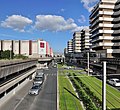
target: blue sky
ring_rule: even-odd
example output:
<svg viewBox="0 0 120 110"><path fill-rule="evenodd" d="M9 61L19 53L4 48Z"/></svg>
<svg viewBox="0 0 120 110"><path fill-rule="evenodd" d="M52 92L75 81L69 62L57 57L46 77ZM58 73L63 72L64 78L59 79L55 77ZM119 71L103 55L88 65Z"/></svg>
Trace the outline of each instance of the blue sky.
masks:
<svg viewBox="0 0 120 110"><path fill-rule="evenodd" d="M16 40L35 40L41 38L44 40L48 41L54 52L63 52L63 50L66 46L67 45L67 41L72 38L72 35L74 31L78 31L89 26L89 17L90 11L95 4L96 4L98 0L0 0L0 39L4 39L9 40L9 39Z"/></svg>

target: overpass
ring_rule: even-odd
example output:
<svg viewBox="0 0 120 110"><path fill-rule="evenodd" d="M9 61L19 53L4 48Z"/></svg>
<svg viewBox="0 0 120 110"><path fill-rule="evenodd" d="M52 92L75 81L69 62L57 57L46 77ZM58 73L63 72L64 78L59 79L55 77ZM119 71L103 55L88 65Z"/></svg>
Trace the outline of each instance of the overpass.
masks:
<svg viewBox="0 0 120 110"><path fill-rule="evenodd" d="M34 77L36 73L36 69L40 67L41 68L43 66L47 66L51 64L55 64L53 63L62 59L63 61L63 57L45 57L43 58L32 59L22 60L0 60L0 99L2 103L1 104L3 103L13 95L11 94L13 94L23 86L21 85L23 85L28 82L33 78L34 78Z"/></svg>
<svg viewBox="0 0 120 110"><path fill-rule="evenodd" d="M31 80L32 76L33 78L36 71L36 67L37 69L36 65L38 61L36 60L38 59L28 59L26 60L4 60L0 61L0 99L1 105L8 99L18 90L26 83L30 80Z"/></svg>

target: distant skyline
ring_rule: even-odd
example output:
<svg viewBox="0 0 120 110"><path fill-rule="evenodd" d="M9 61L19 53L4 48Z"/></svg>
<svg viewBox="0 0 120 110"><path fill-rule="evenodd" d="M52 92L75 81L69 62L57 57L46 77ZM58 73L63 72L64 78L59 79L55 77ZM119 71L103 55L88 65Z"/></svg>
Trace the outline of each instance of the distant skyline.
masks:
<svg viewBox="0 0 120 110"><path fill-rule="evenodd" d="M0 39L5 40L36 40L41 38L42 39L47 41L53 49L54 52L63 52L63 51L67 44L67 41L72 38L72 36L74 31L79 31L84 28L88 28L89 24L89 17L90 11L94 5L99 1L97 0L48 0L10 0L12 1L6 0L0 0Z"/></svg>

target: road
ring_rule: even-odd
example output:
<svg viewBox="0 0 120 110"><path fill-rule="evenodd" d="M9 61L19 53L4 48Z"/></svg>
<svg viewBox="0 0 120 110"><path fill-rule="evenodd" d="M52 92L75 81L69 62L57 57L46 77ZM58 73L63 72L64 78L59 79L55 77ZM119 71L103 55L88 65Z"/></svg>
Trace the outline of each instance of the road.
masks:
<svg viewBox="0 0 120 110"><path fill-rule="evenodd" d="M28 92L30 88L32 85L33 84L29 84L29 88L28 88L28 86L27 84L25 88L24 86L23 90L20 91L25 91L25 90L27 87L26 93L27 94L23 96L19 101L20 102L15 103L15 101L13 105L15 106L9 106L8 107L8 103L10 105L11 102L12 104L12 99L6 103L6 106L2 107L2 109L0 110L57 110L57 68L51 68L48 70L43 70L43 71L45 74L45 80L43 84L42 89L39 94L40 95L35 96L33 95L29 95Z"/></svg>

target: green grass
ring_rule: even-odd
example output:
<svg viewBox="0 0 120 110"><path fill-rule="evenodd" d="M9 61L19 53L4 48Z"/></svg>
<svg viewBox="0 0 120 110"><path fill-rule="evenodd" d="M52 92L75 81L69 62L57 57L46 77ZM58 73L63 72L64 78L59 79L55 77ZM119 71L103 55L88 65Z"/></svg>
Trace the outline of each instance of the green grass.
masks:
<svg viewBox="0 0 120 110"><path fill-rule="evenodd" d="M69 71L58 71L59 77L58 75L59 85L59 109L62 110L83 110L79 100L75 97L76 95L76 94L71 84L70 83L69 79L66 77L65 73ZM62 76L61 74L62 72Z"/></svg>
<svg viewBox="0 0 120 110"><path fill-rule="evenodd" d="M94 77L92 77L88 76L90 77L84 76L86 77L79 77L83 83L87 85L90 89L92 91L96 94L97 98L98 96L101 101L102 99L102 82L96 78ZM120 91L117 90L108 85L107 86L106 96L107 98L107 107L109 107L111 109L120 108Z"/></svg>

